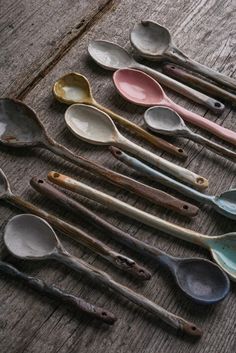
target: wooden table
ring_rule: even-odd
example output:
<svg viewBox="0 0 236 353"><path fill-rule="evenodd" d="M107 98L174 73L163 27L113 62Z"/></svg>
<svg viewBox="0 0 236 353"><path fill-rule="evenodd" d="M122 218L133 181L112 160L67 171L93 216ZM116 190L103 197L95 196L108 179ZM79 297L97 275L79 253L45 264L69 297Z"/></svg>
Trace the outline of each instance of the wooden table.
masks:
<svg viewBox="0 0 236 353"><path fill-rule="evenodd" d="M166 219L206 234L219 234L235 230L235 223L214 212L210 207L201 207L201 212L195 220L189 221L130 194L60 160L48 152L37 150L17 150L1 148L1 167L9 178L14 192L52 212L82 227L117 250L132 256L152 270L153 279L142 285L125 276L106 262L98 258L81 246L59 234L66 248L90 263L112 274L114 278L160 304L167 309L196 323L204 329L202 340L195 341L182 336L159 321L155 321L151 317L128 302L93 285L73 272L54 263L29 263L15 260L6 252L1 241L1 256L15 264L21 269L82 297L115 313L119 319L113 328L92 321L82 315L74 313L58 303L43 297L16 282L0 276L0 353L39 353L108 352L121 353L126 352L191 353L232 353L236 351L235 324L236 297L235 284L225 301L213 307L202 307L191 303L181 295L172 282L172 278L163 271L110 240L109 236L93 228L81 219L72 215L37 194L29 185L30 178L35 175L45 177L49 170L57 170L78 178L122 200ZM55 0L49 1L9 0L1 3L1 47L0 66L1 74L0 89L2 96L9 96L21 99L35 109L53 137L73 150L111 168L140 180L147 181L114 160L106 147L96 147L76 140L66 128L63 117L66 106L55 101L51 92L52 84L62 75L71 71L77 71L87 76L91 83L93 92L98 101L141 125L144 110L127 103L115 92L110 73L100 68L88 57L86 48L90 40L95 38L111 40L131 50L128 37L130 28L140 19L151 19L169 27L177 45L192 57L230 76L235 76L236 44L235 2L227 0L191 0L163 1L139 0L133 1L99 0L95 1ZM209 193L217 193L235 186L235 165L188 141L180 140L175 142L186 149L189 159L182 165L210 179ZM178 256L196 256L209 257L205 251L181 241L176 240L111 211L81 197L75 198L88 205L99 214L104 216L114 224L136 237ZM175 101L213 121L235 130L235 113L228 108L220 117L215 116L202 107L170 92ZM2 232L8 219L20 211L1 202ZM141 145L152 148L140 140L136 141ZM159 151L152 149L156 154L165 155ZM181 162L167 156L167 158L181 164ZM132 140L137 140L127 133Z"/></svg>

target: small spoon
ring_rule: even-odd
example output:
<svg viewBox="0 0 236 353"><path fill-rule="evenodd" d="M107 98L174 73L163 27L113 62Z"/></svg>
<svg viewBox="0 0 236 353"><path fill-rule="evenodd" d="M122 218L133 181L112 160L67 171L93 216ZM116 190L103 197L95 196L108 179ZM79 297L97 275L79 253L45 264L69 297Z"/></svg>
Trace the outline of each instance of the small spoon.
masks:
<svg viewBox="0 0 236 353"><path fill-rule="evenodd" d="M90 143L100 145L114 145L123 148L132 153L147 161L156 167L161 169L190 184L195 187L203 189L208 186L208 181L202 177L182 167L176 165L161 157L157 156L132 142L120 134L112 120L107 114L94 107L81 104L73 104L65 111L65 121L69 129L78 137Z"/></svg>
<svg viewBox="0 0 236 353"><path fill-rule="evenodd" d="M191 335L200 336L201 332L195 325L180 318L135 292L117 282L110 276L104 272L95 268L82 260L75 257L68 253L61 244L54 231L48 223L42 219L33 215L27 214L13 217L7 224L4 233L4 243L11 254L21 259L32 260L45 260L52 259L62 263L80 273L86 274L91 281L100 284L103 288L107 288L120 294L131 301L147 310L170 325Z"/></svg>
<svg viewBox="0 0 236 353"><path fill-rule="evenodd" d="M4 261L0 261L0 272L17 279L21 281L30 287L39 292L45 296L51 297L61 301L66 304L70 305L71 309L81 310L80 311L86 314L90 317L97 319L111 325L114 324L117 319L112 313L104 309L91 304L87 302L80 297L72 295L67 292L60 289L53 285L49 285L39 278L30 276L20 271L13 266Z"/></svg>
<svg viewBox="0 0 236 353"><path fill-rule="evenodd" d="M134 59L125 49L118 45L114 43L108 41L100 40L91 41L88 46L88 51L90 55L96 63L106 69L111 70L116 70L122 68L132 68L140 70L148 74L154 78L160 83L182 95L198 103L202 104L215 113L218 114L223 112L225 108L222 103L199 92L163 74L144 65L137 63Z"/></svg>
<svg viewBox="0 0 236 353"><path fill-rule="evenodd" d="M143 106L165 106L171 108L177 112L184 120L210 132L222 139L236 146L236 132L225 128L195 113L190 111L175 103L168 97L166 95L160 85L150 76L140 71L131 69L120 69L114 73L113 78L114 84L121 95L130 102Z"/></svg>
<svg viewBox="0 0 236 353"><path fill-rule="evenodd" d="M199 202L211 205L216 211L225 216L231 219L236 220L236 189L232 189L224 192L218 196L213 196L204 194L193 189L179 182L174 180L160 172L151 168L147 165L136 159L128 155L122 151L116 148L112 147L110 149L112 153L116 158L124 163L130 167L136 170L143 175L148 177L152 180L154 180L179 192L186 196L191 198Z"/></svg>
<svg viewBox="0 0 236 353"><path fill-rule="evenodd" d="M100 228L104 233L104 229L110 237L133 250L138 251L142 256L146 256L160 265L165 267L170 271L174 278L175 282L182 292L191 299L202 304L213 304L223 299L228 293L230 288L228 276L216 265L211 262L204 259L196 258L180 258L171 256L155 247L137 239L117 228L93 212L53 186L44 180L36 178L32 178L30 182L31 186L41 194L57 203L59 206L63 206L85 220Z"/></svg>
<svg viewBox="0 0 236 353"><path fill-rule="evenodd" d="M150 130L159 133L163 135L172 136L179 136L187 138L200 144L220 155L227 158L233 160L231 161L236 162L236 153L196 133L190 130L185 124L182 118L173 110L169 108L159 106L150 108L145 112L144 116L144 120Z"/></svg>
<svg viewBox="0 0 236 353"><path fill-rule="evenodd" d="M207 236L186 228L179 226L136 208L132 206L84 184L69 177L56 172L50 172L48 175L49 180L56 184L93 200L106 206L109 205L109 209L116 211L149 226L167 233L178 238L182 239L203 247L209 250L217 264L228 274L233 281L236 281L236 236L236 232L224 234L219 236Z"/></svg>
<svg viewBox="0 0 236 353"><path fill-rule="evenodd" d="M141 23L136 24L131 32L130 37L131 44L139 51L140 55L147 58L151 60L160 61L164 60L179 64L183 67L189 69L209 78L218 83L231 89L236 90L236 81L233 79L222 74L195 61L191 59L185 54L178 49L175 45L172 40L171 35L168 29L155 22L147 20L148 21L141 21Z"/></svg>
<svg viewBox="0 0 236 353"><path fill-rule="evenodd" d="M111 116L114 121L134 132L140 137L147 141L153 145L171 154L184 159L187 157L186 153L181 149L175 146L160 138L156 137L149 133L144 129L126 119L103 106L96 102L92 95L91 88L89 82L86 77L78 73L74 72L67 74L56 81L53 87L53 93L56 99L61 102L70 105L76 103L82 103L95 106L106 113Z"/></svg>

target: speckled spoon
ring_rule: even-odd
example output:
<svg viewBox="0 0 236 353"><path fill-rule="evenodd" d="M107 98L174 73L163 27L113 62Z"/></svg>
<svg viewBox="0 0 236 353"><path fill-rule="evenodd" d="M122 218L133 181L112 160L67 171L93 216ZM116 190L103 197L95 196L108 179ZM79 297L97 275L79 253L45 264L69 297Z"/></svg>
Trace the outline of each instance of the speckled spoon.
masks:
<svg viewBox="0 0 236 353"><path fill-rule="evenodd" d="M132 142L120 134L112 120L107 114L94 107L81 104L73 104L65 111L65 120L68 127L76 136L90 143L100 145L113 145L122 148L147 161L156 167L161 169L180 179L185 182L202 189L207 187L208 183L206 179L184 168L174 164L161 157L157 156Z"/></svg>
<svg viewBox="0 0 236 353"><path fill-rule="evenodd" d="M88 51L90 55L94 60L98 64L104 68L110 70L115 70L128 67L140 70L147 73L154 78L160 83L173 90L198 103L202 104L215 113L219 114L223 112L225 107L222 103L185 85L169 77L158 71L152 69L144 65L137 63L134 59L125 49L118 45L114 43L108 41L100 40L91 41L88 46Z"/></svg>
<svg viewBox="0 0 236 353"><path fill-rule="evenodd" d="M147 21L142 21L134 26L133 30L131 31L130 38L132 45L139 51L140 55L147 58L151 60L160 61L164 60L172 62L180 65L185 68L189 69L209 78L218 83L231 89L236 90L236 81L233 79L222 74L191 59L185 54L178 49L175 45L172 40L171 35L168 29L153 21L145 20Z"/></svg>
<svg viewBox="0 0 236 353"><path fill-rule="evenodd" d="M82 260L73 256L66 251L60 242L51 226L44 220L36 216L28 214L14 216L6 226L4 234L4 241L7 248L13 255L21 259L32 260L46 260L51 259L62 263L80 273L87 275L91 282L100 284L103 288L107 288L120 294L129 300L153 314L175 328L194 336L200 336L201 332L195 325L167 311L163 308L152 302L143 296L137 293L117 282L109 275L102 271L88 264Z"/></svg>

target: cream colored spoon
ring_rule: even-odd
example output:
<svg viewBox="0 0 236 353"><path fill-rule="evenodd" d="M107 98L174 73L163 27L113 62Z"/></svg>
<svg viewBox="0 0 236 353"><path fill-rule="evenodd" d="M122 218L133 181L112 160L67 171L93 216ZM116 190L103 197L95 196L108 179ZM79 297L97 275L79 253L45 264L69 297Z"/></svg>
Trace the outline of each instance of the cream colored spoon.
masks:
<svg viewBox="0 0 236 353"><path fill-rule="evenodd" d="M76 136L90 143L100 145L110 145L122 148L131 153L150 163L156 167L161 169L171 174L181 180L198 188L206 188L208 184L207 180L200 176L186 169L172 163L161 157L157 156L132 142L120 134L112 120L108 115L97 108L81 104L73 104L65 111L65 120L68 127Z"/></svg>

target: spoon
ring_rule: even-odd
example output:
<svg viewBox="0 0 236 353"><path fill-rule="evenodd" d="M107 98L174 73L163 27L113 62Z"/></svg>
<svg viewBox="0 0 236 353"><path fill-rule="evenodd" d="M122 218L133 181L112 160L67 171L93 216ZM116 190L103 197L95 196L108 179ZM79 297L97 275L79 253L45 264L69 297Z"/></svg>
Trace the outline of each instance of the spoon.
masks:
<svg viewBox="0 0 236 353"><path fill-rule="evenodd" d="M94 107L81 104L73 104L65 111L65 121L69 129L78 137L90 143L100 145L112 145L123 148L135 155L147 161L153 165L196 187L203 189L208 186L208 181L202 177L182 167L176 165L161 157L157 156L132 142L120 134L112 120L107 114Z"/></svg>
<svg viewBox="0 0 236 353"><path fill-rule="evenodd" d="M84 313L89 315L89 317L95 318L108 324L112 325L117 319L112 313L104 309L91 304L87 302L80 297L72 295L60 289L53 285L49 285L39 278L30 276L20 271L13 266L4 261L0 261L0 272L17 279L21 281L30 287L39 292L45 296L49 296L68 304L74 309L79 310Z"/></svg>
<svg viewBox="0 0 236 353"><path fill-rule="evenodd" d="M144 65L137 63L134 59L125 49L118 45L114 43L108 41L100 40L91 41L88 46L88 51L90 55L94 60L97 64L106 69L111 70L116 70L122 68L132 68L140 70L148 74L154 78L160 83L182 95L198 103L202 104L215 113L218 114L223 112L225 108L223 104L219 102L214 99L207 96L167 76L162 73L152 69Z"/></svg>
<svg viewBox="0 0 236 353"><path fill-rule="evenodd" d="M31 179L30 183L32 187L44 196L56 202L59 206L63 206L88 222L93 225L100 228L104 233L104 229L110 237L133 250L138 251L142 257L146 256L160 265L165 267L170 271L174 278L175 282L182 292L191 299L202 304L211 304L216 303L224 298L228 293L230 288L229 283L229 279L219 267L211 262L204 259L196 258L179 258L171 256L155 247L150 245L131 236L108 222L93 212L53 186L44 180L35 177Z"/></svg>
<svg viewBox="0 0 236 353"><path fill-rule="evenodd" d="M46 220L54 227L67 236L83 245L90 250L104 258L116 267L120 269L141 280L149 280L151 276L150 272L143 267L139 265L134 261L130 258L114 251L109 247L102 242L96 239L92 236L82 230L78 227L76 227L66 222L61 219L50 214L28 202L18 196L13 194L10 188L9 183L5 175L0 168L0 199L4 200L8 203L17 207L25 212L29 212L34 214Z"/></svg>
<svg viewBox="0 0 236 353"><path fill-rule="evenodd" d="M83 168L93 174L101 176L106 180L120 187L132 192L153 202L159 205L160 199L160 195L159 191L123 175L115 172L77 154L75 154L63 146L59 144L48 135L44 127L33 110L25 104L19 101L8 98L0 99L0 143L8 147L37 147L44 148L50 151L77 166ZM164 207L165 203L162 198L162 204Z"/></svg>
<svg viewBox="0 0 236 353"><path fill-rule="evenodd" d="M195 113L190 111L175 103L168 97L166 95L160 85L150 76L140 71L131 69L120 69L114 73L113 78L114 84L121 95L130 102L143 106L165 106L171 108L177 112L184 120L210 132L222 139L235 145L236 145L236 132L225 128Z"/></svg>
<svg viewBox="0 0 236 353"><path fill-rule="evenodd" d="M216 211L225 216L231 219L236 220L236 189L232 189L224 192L218 196L213 196L204 194L193 189L183 184L176 181L143 163L140 161L128 155L122 151L116 148L112 147L110 149L112 153L116 158L124 163L130 167L138 171L143 175L148 177L152 180L154 180L179 192L186 196L191 198L201 203L205 203L211 205Z"/></svg>
<svg viewBox="0 0 236 353"><path fill-rule="evenodd" d="M160 106L150 108L145 112L144 116L144 120L150 130L164 135L171 136L179 136L187 138L200 144L208 148L214 152L235 162L236 162L236 153L196 133L190 130L185 124L182 118L173 110L169 108Z"/></svg>
<svg viewBox="0 0 236 353"><path fill-rule="evenodd" d="M235 254L236 244L236 233L229 233L218 236L210 236L204 235L189 229L184 228L138 209L130 205L99 191L71 178L56 172L50 172L48 175L49 180L56 184L93 200L106 206L109 205L109 208L119 212L131 218L176 237L193 243L199 246L204 247L210 251L217 264L229 275L232 280L236 281L236 258Z"/></svg>
<svg viewBox="0 0 236 353"><path fill-rule="evenodd" d="M70 105L76 103L82 103L94 106L98 108L111 116L114 121L134 132L141 137L153 145L171 154L184 159L187 157L186 153L181 149L175 146L160 138L156 137L149 133L144 129L133 123L96 102L92 95L91 88L89 82L86 77L78 73L74 72L67 74L56 81L53 87L53 93L56 99L61 102Z"/></svg>
<svg viewBox="0 0 236 353"><path fill-rule="evenodd" d="M171 35L168 29L155 22L151 21L141 21L141 23L136 24L131 32L130 37L131 44L139 51L140 55L147 58L151 60L160 61L164 60L179 64L183 67L189 69L209 78L218 83L231 89L236 90L236 81L233 79L222 74L195 61L191 59L185 54L178 49L175 45L172 40Z"/></svg>
<svg viewBox="0 0 236 353"><path fill-rule="evenodd" d="M99 283L103 288L107 288L120 294L131 301L147 310L173 327L181 330L191 335L197 336L201 336L201 331L193 324L180 318L128 288L117 282L110 276L104 272L95 268L91 265L73 256L66 251L60 242L51 226L47 222L40 218L30 214L14 216L8 223L5 229L4 236L4 243L11 254L21 259L32 260L45 260L52 259L62 263L80 273L87 275L92 282Z"/></svg>

